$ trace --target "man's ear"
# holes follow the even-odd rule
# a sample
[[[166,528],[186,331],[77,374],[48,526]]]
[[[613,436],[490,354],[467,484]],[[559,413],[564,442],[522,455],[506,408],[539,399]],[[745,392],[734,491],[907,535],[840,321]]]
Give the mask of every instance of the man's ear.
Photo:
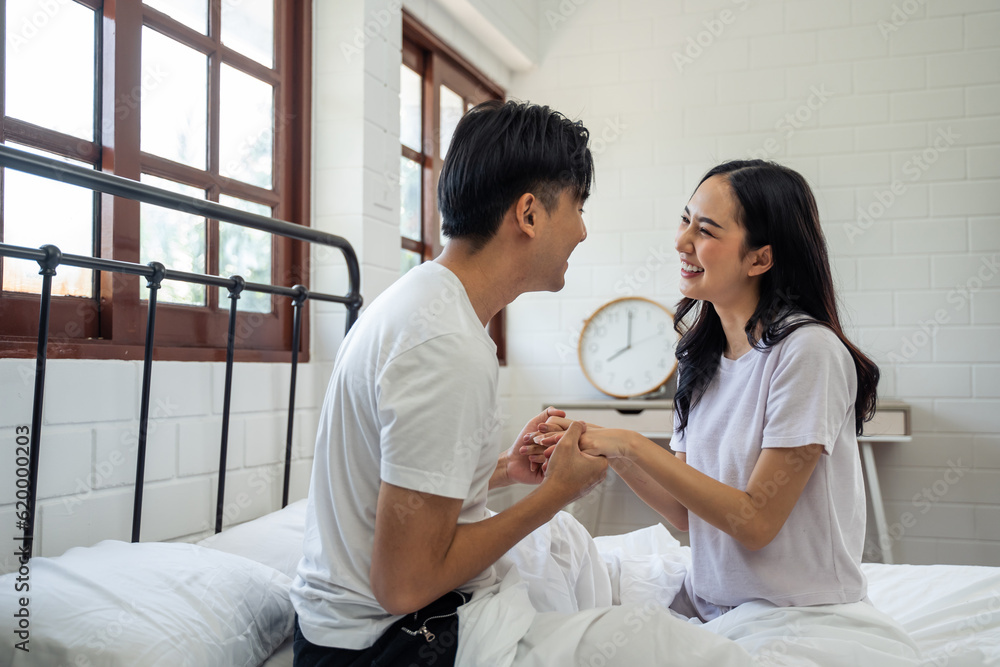
[[[514,215],[519,231],[530,238],[535,238],[537,231],[535,225],[535,220],[539,205],[537,198],[531,193],[524,193],[517,201],[514,205]]]
[[[761,275],[767,272],[773,265],[773,255],[771,245],[766,245],[754,251],[754,258],[749,271],[749,276]]]

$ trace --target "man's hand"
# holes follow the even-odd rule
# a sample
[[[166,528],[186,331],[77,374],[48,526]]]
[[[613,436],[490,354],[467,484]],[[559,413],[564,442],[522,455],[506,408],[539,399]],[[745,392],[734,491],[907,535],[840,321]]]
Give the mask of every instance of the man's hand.
[[[526,453],[521,451],[525,436],[538,431],[539,427],[551,418],[564,418],[566,412],[550,407],[530,420],[522,430],[510,448],[499,457],[497,469],[490,481],[490,489],[497,488],[516,483],[538,485],[544,478],[544,472],[540,463],[531,461]]]
[[[528,457],[531,462],[541,464],[543,472],[555,445],[560,439],[573,422],[573,420],[558,416],[552,416],[543,423],[539,424],[537,430],[523,435],[521,444],[520,453]],[[586,422],[584,432],[580,438],[580,449],[591,454],[605,456],[609,458],[616,458],[621,455],[611,447],[600,447],[595,442],[597,438],[604,440],[603,436],[615,431],[615,435],[621,435],[620,431],[608,429]]]
[[[553,446],[546,468],[545,477],[545,484],[559,485],[567,495],[566,504],[584,496],[605,479],[608,463],[606,458],[585,453],[580,448],[580,440],[587,428],[586,423],[577,421],[572,423],[566,431],[562,433],[558,443]]]

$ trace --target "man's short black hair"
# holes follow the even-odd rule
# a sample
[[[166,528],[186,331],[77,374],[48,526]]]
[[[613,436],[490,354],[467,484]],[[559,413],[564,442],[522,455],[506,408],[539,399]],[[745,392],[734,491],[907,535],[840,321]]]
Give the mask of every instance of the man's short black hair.
[[[594,174],[593,158],[587,145],[589,133],[580,121],[574,122],[549,107],[520,102],[489,101],[474,107],[459,122],[449,147],[438,185],[438,199],[442,217],[442,232],[451,239],[469,239],[478,250],[495,235],[506,212],[525,193],[533,193],[549,212],[557,205],[560,194],[568,188],[581,203],[589,196]]]

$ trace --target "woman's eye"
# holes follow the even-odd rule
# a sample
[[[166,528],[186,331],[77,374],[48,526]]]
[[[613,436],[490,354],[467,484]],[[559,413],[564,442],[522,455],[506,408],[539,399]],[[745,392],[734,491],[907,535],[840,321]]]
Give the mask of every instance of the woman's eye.
[[[689,219],[687,217],[683,217],[682,215],[681,222],[683,224],[687,224],[689,223]]]

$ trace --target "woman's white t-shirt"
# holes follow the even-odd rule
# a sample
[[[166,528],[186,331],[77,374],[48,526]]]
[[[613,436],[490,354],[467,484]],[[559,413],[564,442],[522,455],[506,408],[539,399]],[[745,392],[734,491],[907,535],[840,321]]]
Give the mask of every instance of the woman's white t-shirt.
[[[745,489],[762,448],[792,448],[815,444],[823,445],[824,452],[788,519],[772,542],[758,551],[750,551],[733,538],[690,512],[689,528],[693,562],[686,588],[699,615],[707,619],[749,600],[762,599],[782,607],[855,602],[866,598],[866,579],[860,568],[866,528],[866,502],[855,428],[856,371],[850,352],[831,329],[819,324],[804,325],[765,351],[752,349],[735,361],[722,357],[718,372],[698,404],[690,412],[687,428],[681,435],[675,431],[670,447],[686,454],[686,463],[711,477],[737,489]],[[751,505],[729,519],[734,522],[749,520],[755,508]],[[767,483],[776,491],[788,478],[780,475]],[[787,460],[794,465],[804,465],[804,460],[790,451]]]

